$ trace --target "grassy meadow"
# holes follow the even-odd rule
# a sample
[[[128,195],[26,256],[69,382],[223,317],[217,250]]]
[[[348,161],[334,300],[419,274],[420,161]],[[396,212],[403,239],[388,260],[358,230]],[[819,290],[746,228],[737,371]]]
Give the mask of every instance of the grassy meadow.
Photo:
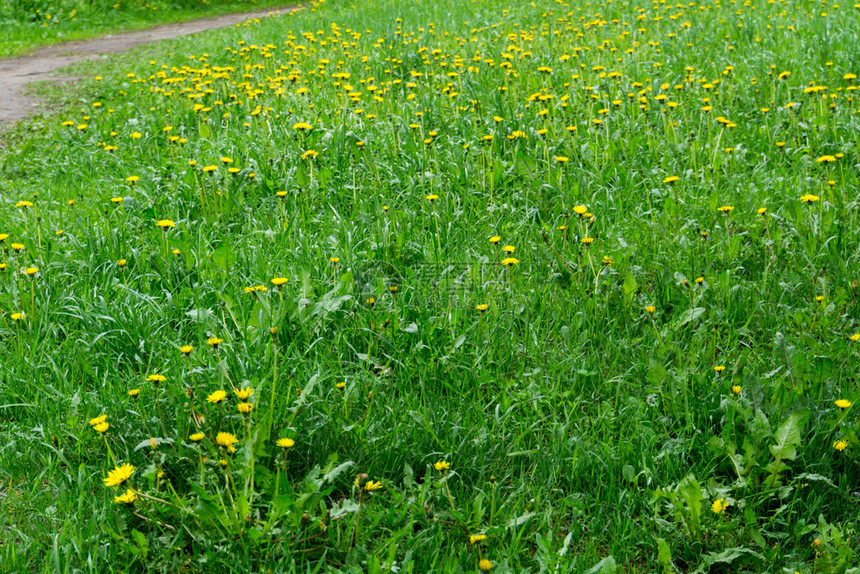
[[[84,2],[79,0],[54,0],[50,2],[39,0],[0,0],[0,57],[24,54],[38,47],[71,40],[81,40],[104,34],[133,29],[147,28],[157,24],[171,23],[234,12],[254,11],[269,7],[286,6],[287,2],[272,0],[92,0]]]
[[[0,238],[0,572],[453,572],[858,574],[860,479],[858,355],[860,351],[860,99],[860,5],[835,1],[561,2],[326,0],[289,15],[161,44],[72,70],[88,79],[57,94],[56,113],[6,133],[0,168]]]

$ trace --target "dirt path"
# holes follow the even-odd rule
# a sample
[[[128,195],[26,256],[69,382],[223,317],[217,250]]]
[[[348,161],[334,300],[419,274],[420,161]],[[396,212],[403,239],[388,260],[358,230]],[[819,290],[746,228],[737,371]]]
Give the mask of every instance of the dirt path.
[[[121,53],[139,45],[234,25],[247,19],[267,17],[276,13],[284,14],[294,10],[294,5],[254,12],[231,14],[179,23],[161,25],[144,30],[116,34],[88,40],[62,43],[42,48],[26,56],[4,59],[0,59],[0,129],[26,117],[30,113],[38,111],[39,102],[25,93],[24,87],[30,82],[49,81],[63,82],[75,79],[51,74],[58,69],[81,60],[97,58],[102,55]]]

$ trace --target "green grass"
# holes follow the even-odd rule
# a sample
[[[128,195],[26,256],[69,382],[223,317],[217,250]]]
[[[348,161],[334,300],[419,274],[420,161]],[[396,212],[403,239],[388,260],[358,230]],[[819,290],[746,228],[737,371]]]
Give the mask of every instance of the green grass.
[[[59,113],[8,133],[2,164],[5,269],[0,284],[0,562],[10,571],[384,572],[475,572],[484,558],[495,572],[858,572],[858,340],[858,109],[852,74],[860,56],[858,8],[793,2],[689,5],[620,3],[328,1],[292,15],[134,51],[109,62],[80,64],[72,72],[91,78],[63,94]],[[113,502],[124,490],[103,485],[108,471],[132,463],[133,506]],[[241,415],[234,390],[249,386],[253,412]],[[215,442],[218,431],[236,435],[235,453]],[[101,414],[110,426],[103,436],[87,422]]]
[[[25,54],[39,47],[74,40],[83,40],[110,33],[148,28],[158,24],[177,23],[204,17],[210,17],[229,13],[260,10],[269,7],[286,6],[284,2],[265,0],[258,2],[254,0],[208,0],[200,3],[190,2],[142,2],[138,0],[113,2],[106,1],[85,3],[65,0],[51,3],[3,0],[0,4],[0,58]]]

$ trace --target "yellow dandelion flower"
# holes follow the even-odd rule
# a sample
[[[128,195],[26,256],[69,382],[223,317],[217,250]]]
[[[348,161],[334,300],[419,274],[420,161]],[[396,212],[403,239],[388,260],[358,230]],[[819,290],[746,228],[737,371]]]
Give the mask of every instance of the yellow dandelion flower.
[[[253,395],[254,391],[253,387],[245,387],[241,389],[234,389],[234,393],[240,400],[245,401]]]
[[[104,484],[109,487],[118,486],[122,484],[130,478],[137,468],[132,465],[127,463],[121,466],[116,466],[114,470],[109,471],[108,475],[104,480]]]
[[[88,421],[91,426],[95,426],[100,424],[106,421],[107,416],[108,415],[104,414],[97,417],[93,418]]]
[[[235,452],[235,448],[233,445],[239,440],[233,434],[224,432],[219,432],[216,437],[216,444],[221,447],[226,449],[230,452]]]
[[[217,390],[212,393],[207,397],[206,401],[212,404],[216,404],[220,402],[225,399],[227,395],[226,391],[222,390]]]
[[[293,447],[295,443],[294,439],[288,438],[282,438],[277,440],[276,444],[277,446],[285,449]]]

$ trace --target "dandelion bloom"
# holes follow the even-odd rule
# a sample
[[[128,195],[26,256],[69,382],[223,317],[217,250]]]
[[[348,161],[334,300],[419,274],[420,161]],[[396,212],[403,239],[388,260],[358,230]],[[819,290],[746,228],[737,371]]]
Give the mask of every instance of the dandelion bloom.
[[[222,390],[217,390],[209,395],[206,400],[210,403],[215,404],[220,402],[225,399],[227,395],[226,391]]]
[[[515,247],[511,245],[505,245],[502,250],[507,253],[512,253],[515,251]]]
[[[163,219],[165,220],[160,220],[156,222],[156,226],[162,229],[162,230],[166,230],[169,228],[174,228],[175,226],[175,222],[171,220],[167,219]]]
[[[720,207],[717,210],[725,214],[729,214],[730,212],[734,210],[734,207],[729,205],[725,205]]]
[[[839,408],[842,409],[846,409],[851,407],[853,403],[851,401],[844,399],[840,399],[835,401],[835,405]]]
[[[502,265],[507,266],[515,265],[519,263],[518,259],[511,257],[502,260]]]
[[[831,163],[836,161],[836,157],[835,157],[831,155],[825,155],[820,157],[816,160],[817,162],[818,163]]]
[[[477,535],[470,535],[469,538],[470,544],[474,544],[476,543],[487,539],[487,536],[484,534],[479,534]]]
[[[493,244],[497,244],[500,242],[501,238],[500,236],[493,236],[489,238],[489,242]]]
[[[663,179],[663,183],[665,183],[669,184],[677,182],[680,178],[677,176],[670,176]]]
[[[717,513],[715,514],[720,514],[724,513],[728,505],[724,498],[719,498],[713,502],[711,508],[712,512]]]
[[[109,487],[121,485],[132,476],[136,469],[133,465],[127,463],[123,465],[115,467],[115,469],[109,472],[107,477],[104,480],[104,484]]]
[[[166,381],[166,377],[164,375],[158,374],[152,374],[147,377],[147,381],[152,382],[157,384],[158,383]]]
[[[234,389],[234,393],[240,400],[245,401],[253,395],[254,391],[253,387],[247,387],[240,389]]]
[[[718,372],[719,373],[723,372],[726,368],[724,365],[718,365],[713,367],[714,371]]]
[[[20,312],[16,312],[18,313],[14,313],[10,316],[12,320],[17,322],[18,321],[22,320],[24,316],[24,314]]]
[[[101,434],[105,433],[109,428],[109,423],[107,422],[102,422],[98,424],[97,424],[92,427],[95,431]]]
[[[848,442],[845,440],[838,440],[833,443],[833,448],[838,451],[842,451],[848,446]]]
[[[276,444],[278,447],[285,448],[285,449],[293,447],[295,443],[294,439],[288,438],[282,438],[278,440],[277,440]]]
[[[122,267],[126,266],[127,262],[127,260],[125,259],[121,259],[117,261],[117,265],[118,267]]]
[[[451,465],[448,461],[439,461],[433,464],[434,468],[438,471],[446,470],[450,469]]]
[[[232,445],[239,441],[233,434],[224,432],[219,432],[216,437],[216,443],[217,445],[226,449],[230,452],[235,452],[236,448]]]
[[[276,277],[271,280],[271,283],[277,287],[279,287],[283,285],[287,282],[287,278],[283,277]]]
[[[15,251],[21,251],[25,249],[25,245],[18,243],[11,243],[10,247]]]
[[[34,275],[39,271],[39,267],[31,267],[23,269],[23,273],[29,276],[33,276]]]
[[[377,490],[383,488],[382,482],[378,481],[375,482],[371,480],[364,484],[364,490],[368,491],[372,491]]]
[[[582,205],[578,205],[573,208],[574,212],[579,215],[583,215],[587,212],[587,208]]]
[[[656,307],[652,305],[648,305],[650,306],[646,306],[644,310],[649,314],[654,314],[656,311]]]
[[[126,178],[126,182],[130,185],[132,185],[138,181],[140,180],[139,176],[134,175]]]
[[[856,334],[852,334],[849,338],[850,341],[856,342],[860,341],[860,333],[854,333]]]
[[[485,312],[488,308],[488,304],[477,304],[475,307],[475,309],[481,312]]]
[[[742,387],[738,385],[734,385],[731,387],[731,391],[735,394],[740,394],[741,390],[742,392]]]
[[[240,402],[237,406],[238,411],[242,414],[250,414],[253,409],[253,403],[245,402]]]
[[[114,497],[114,503],[120,504],[124,504],[129,505],[134,503],[138,498],[137,494],[133,491],[131,489],[127,489],[125,494]]]
[[[820,197],[812,194],[806,194],[802,196],[801,195],[800,200],[801,202],[807,204],[811,204],[816,202],[820,200]]]
[[[108,415],[104,414],[97,417],[93,418],[88,421],[91,426],[95,426],[102,423],[106,421],[107,416]]]
[[[764,215],[766,214],[767,210],[766,206],[761,208],[757,209],[757,214]]]
[[[26,201],[20,201],[15,204],[15,207],[20,208],[32,207],[34,203],[24,200]]]
[[[486,572],[491,570],[493,565],[491,561],[487,559],[481,559],[479,562],[479,569],[482,571]]]
[[[335,384],[336,388],[340,389],[341,390],[345,388],[346,384],[347,383],[342,381]]]
[[[132,389],[127,392],[128,396],[134,398],[138,396],[140,392],[140,389]]]
[[[217,348],[222,342],[223,344],[223,339],[214,337],[210,337],[212,338],[207,339],[207,344],[214,348]]]
[[[181,347],[180,348],[180,352],[184,354],[184,355],[188,355],[193,351],[194,347],[191,345],[186,345]]]
[[[199,432],[191,435],[190,435],[189,439],[194,442],[198,442],[204,439],[205,438],[205,434],[201,432]]]
[[[430,194],[425,197],[425,199],[431,202],[432,202],[438,199],[439,196],[435,194]]]

